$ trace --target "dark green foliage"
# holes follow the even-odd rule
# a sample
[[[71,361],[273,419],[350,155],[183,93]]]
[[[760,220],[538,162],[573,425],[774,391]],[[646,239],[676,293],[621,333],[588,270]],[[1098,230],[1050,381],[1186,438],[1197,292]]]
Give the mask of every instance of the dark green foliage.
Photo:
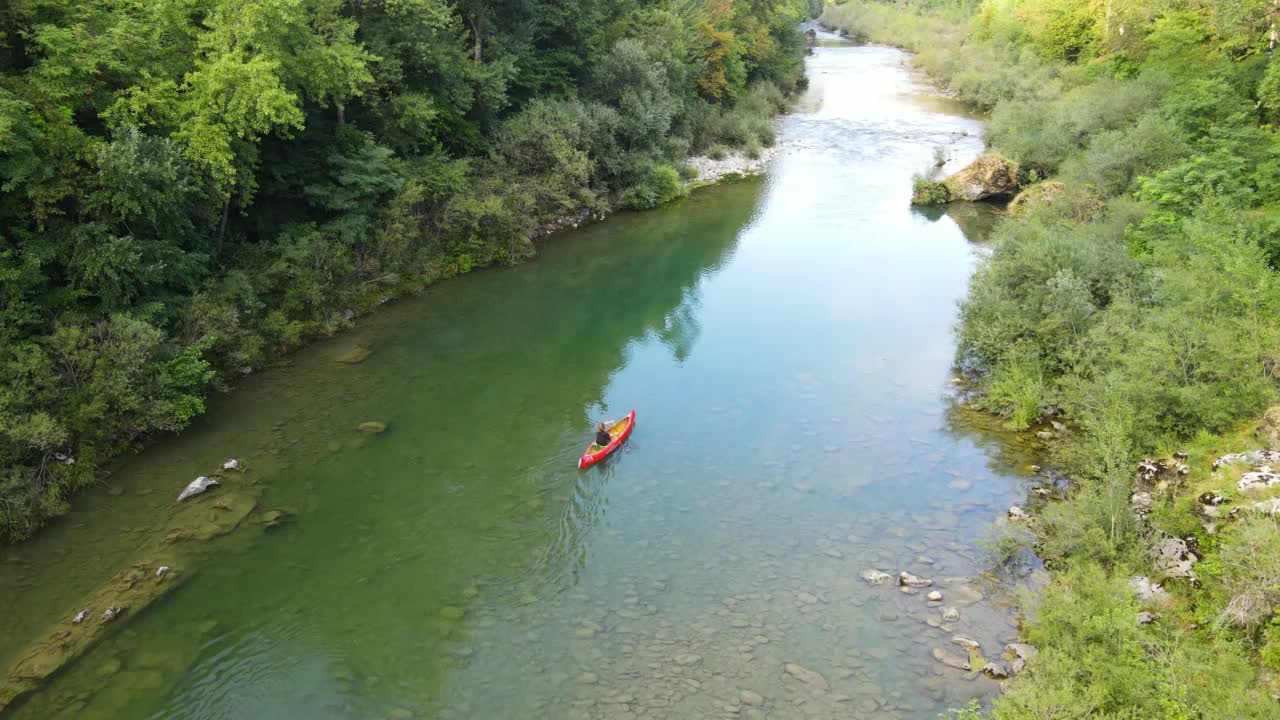
[[[800,84],[803,41],[797,23],[813,11],[807,0],[760,0],[733,3],[669,0],[491,2],[487,0],[292,0],[119,3],[108,0],[17,0],[0,13],[0,463],[0,541],[22,538],[64,509],[69,492],[94,480],[97,464],[159,432],[179,429],[202,410],[204,394],[314,337],[335,332],[389,297],[477,267],[520,260],[533,254],[532,232],[543,223],[620,206],[651,208],[685,193],[676,165],[712,142],[754,147],[774,141],[769,119]]]

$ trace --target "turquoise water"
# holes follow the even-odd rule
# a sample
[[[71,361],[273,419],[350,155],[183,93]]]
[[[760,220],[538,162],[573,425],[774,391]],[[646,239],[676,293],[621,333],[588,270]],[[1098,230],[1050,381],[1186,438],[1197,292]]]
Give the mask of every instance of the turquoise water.
[[[829,43],[810,58],[811,91],[780,127],[781,152],[765,178],[721,185],[654,212],[626,215],[546,241],[536,262],[441,283],[421,298],[390,305],[345,335],[299,353],[285,366],[250,378],[189,431],[124,463],[108,483],[124,494],[90,493],[69,519],[15,552],[0,570],[7,592],[0,611],[36,626],[59,618],[147,536],[183,484],[231,455],[265,488],[260,508],[287,511],[288,521],[274,530],[213,541],[194,578],[120,629],[11,713],[13,718],[712,718],[729,717],[934,718],[940,710],[995,693],[994,683],[938,664],[929,653],[961,632],[994,649],[1014,634],[1005,611],[983,598],[977,538],[1021,490],[1014,458],[965,423],[951,396],[952,325],[976,258],[987,214],[927,216],[909,209],[910,180],[943,144],[958,166],[981,150],[980,123],[928,93],[897,50]],[[637,429],[619,455],[584,473],[574,467],[596,424],[633,409]],[[941,605],[858,579],[865,568],[933,576],[946,597]],[[0,641],[0,653],[12,654],[27,638],[17,629]],[[334,362],[357,345],[372,351],[361,364]],[[943,606],[958,608],[962,619],[937,629]],[[785,670],[789,662],[823,676],[806,682]],[[356,430],[365,420],[388,425],[381,435]]]

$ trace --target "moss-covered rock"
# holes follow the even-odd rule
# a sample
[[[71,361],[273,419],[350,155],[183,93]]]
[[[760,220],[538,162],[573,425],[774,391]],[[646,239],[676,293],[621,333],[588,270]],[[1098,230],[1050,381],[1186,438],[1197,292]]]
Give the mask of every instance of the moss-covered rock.
[[[944,180],[942,184],[946,187],[950,200],[975,201],[991,198],[1012,196],[1018,191],[1018,164],[996,153],[991,152],[978,157],[970,165]]]

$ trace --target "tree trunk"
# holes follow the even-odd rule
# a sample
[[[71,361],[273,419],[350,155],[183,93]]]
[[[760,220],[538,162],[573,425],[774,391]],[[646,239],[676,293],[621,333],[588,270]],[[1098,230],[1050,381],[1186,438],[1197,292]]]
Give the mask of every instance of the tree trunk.
[[[473,63],[480,64],[482,57],[482,36],[478,19],[475,13],[467,14],[468,23],[470,24],[473,36]]]
[[[214,256],[215,261],[220,257],[223,247],[223,242],[228,221],[230,202],[231,204],[231,195],[229,192],[224,202],[224,206],[215,245]]]

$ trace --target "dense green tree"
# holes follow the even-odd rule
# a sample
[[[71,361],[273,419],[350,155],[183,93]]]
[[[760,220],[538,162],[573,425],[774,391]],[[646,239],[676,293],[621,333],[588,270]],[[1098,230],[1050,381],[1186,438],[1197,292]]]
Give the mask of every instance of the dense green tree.
[[[98,463],[158,432],[178,429],[202,410],[204,394],[314,337],[335,332],[388,297],[473,268],[529,257],[537,225],[621,206],[650,207],[684,193],[676,168],[691,147],[770,140],[769,117],[780,110],[779,97],[799,85],[801,47],[797,25],[809,5],[800,0],[10,0],[0,10],[0,541],[21,538],[64,509],[69,492],[94,480]],[[702,81],[719,71],[716,93]]]

